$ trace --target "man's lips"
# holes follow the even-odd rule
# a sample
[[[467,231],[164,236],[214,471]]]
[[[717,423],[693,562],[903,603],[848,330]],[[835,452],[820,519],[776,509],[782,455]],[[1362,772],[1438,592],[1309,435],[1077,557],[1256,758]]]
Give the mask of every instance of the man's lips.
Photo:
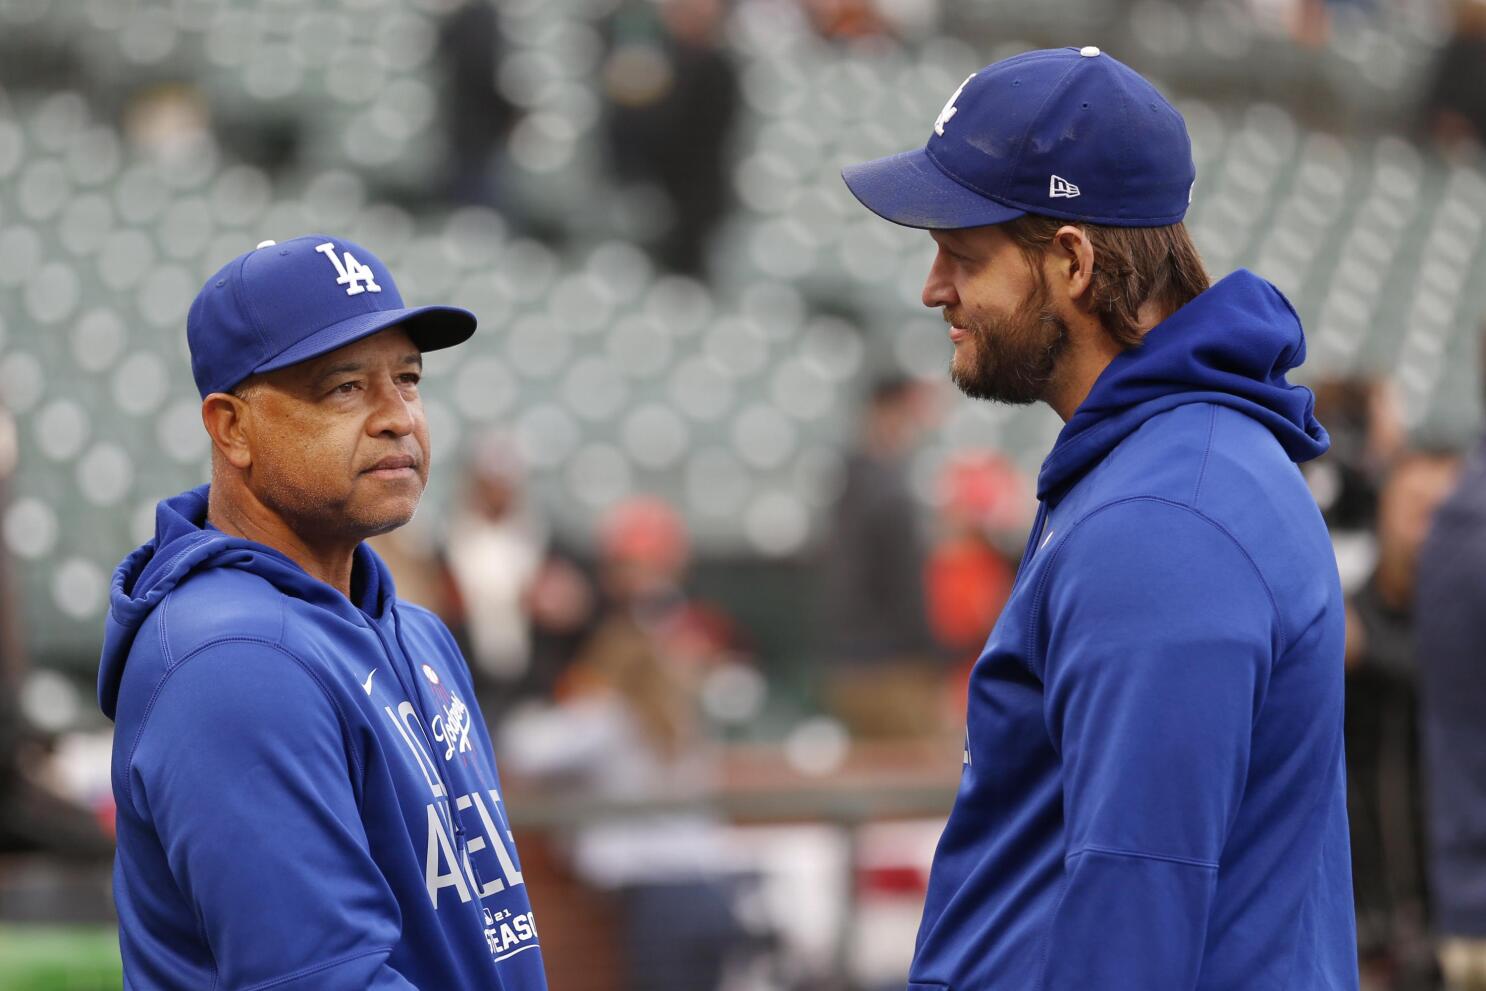
[[[362,473],[379,477],[394,477],[404,474],[415,474],[417,462],[413,457],[406,455],[396,455],[383,458]]]
[[[971,331],[957,324],[956,315],[947,309],[941,311],[941,315],[949,327],[949,337],[952,342],[957,344],[971,335]]]

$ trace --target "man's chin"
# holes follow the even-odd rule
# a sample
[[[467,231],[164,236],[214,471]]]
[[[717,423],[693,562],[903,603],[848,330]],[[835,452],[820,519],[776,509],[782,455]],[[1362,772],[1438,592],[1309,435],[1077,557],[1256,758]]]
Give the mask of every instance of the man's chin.
[[[963,394],[970,398],[1014,406],[1026,406],[1036,402],[1042,397],[1013,392],[992,376],[976,369],[963,369],[958,361],[953,361],[950,368],[950,376],[953,383]]]
[[[421,488],[418,495],[399,499],[381,500],[375,507],[367,507],[362,511],[355,514],[357,528],[361,533],[363,539],[390,532],[406,525],[414,518],[421,494]]]

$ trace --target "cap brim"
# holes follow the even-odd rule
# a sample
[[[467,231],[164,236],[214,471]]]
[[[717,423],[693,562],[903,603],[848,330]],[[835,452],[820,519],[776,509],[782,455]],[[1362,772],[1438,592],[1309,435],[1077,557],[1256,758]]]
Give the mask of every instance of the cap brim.
[[[959,183],[944,173],[929,157],[924,147],[844,168],[841,174],[851,191],[864,206],[884,219],[903,226],[922,229],[958,229],[999,224],[1025,215],[1026,211],[1003,205]]]
[[[363,313],[325,328],[258,365],[253,373],[264,372],[286,367],[317,357],[396,325],[406,330],[419,351],[430,351],[454,346],[468,340],[478,326],[474,314],[461,308],[448,306],[425,306]]]

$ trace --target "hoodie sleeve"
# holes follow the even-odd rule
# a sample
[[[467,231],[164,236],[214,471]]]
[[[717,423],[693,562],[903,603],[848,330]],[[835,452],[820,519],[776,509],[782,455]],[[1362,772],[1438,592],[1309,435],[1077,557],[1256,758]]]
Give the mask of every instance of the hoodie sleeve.
[[[272,986],[277,991],[337,987],[371,988],[384,991],[414,987],[385,962],[401,931],[401,917],[392,892],[372,858],[358,810],[360,769],[334,702],[294,656],[260,640],[212,644],[181,661],[162,682],[129,763],[130,801],[153,821],[174,882],[194,908],[200,932],[213,953],[220,989]]]
[[[1043,987],[1047,991],[1159,988],[1174,991],[1196,987],[1220,860],[1247,776],[1251,733],[1279,640],[1276,609],[1254,565],[1236,542],[1216,525],[1188,508],[1151,499],[1109,506],[1082,521],[1056,549],[1045,587],[1046,721],[1062,761],[1066,838],[1064,887],[1049,938]]]

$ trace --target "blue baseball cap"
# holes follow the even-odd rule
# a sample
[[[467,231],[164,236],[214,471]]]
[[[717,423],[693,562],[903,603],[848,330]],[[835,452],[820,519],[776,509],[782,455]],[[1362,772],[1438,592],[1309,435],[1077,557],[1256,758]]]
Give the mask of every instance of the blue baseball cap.
[[[1181,222],[1190,203],[1196,171],[1185,123],[1178,111],[1142,76],[1094,46],[1032,51],[989,65],[968,77],[945,105],[924,148],[844,168],[842,175],[854,195],[873,212],[899,225],[930,229],[954,229],[999,224],[1029,213],[1109,226],[1156,227]]]
[[[421,352],[462,344],[476,331],[476,318],[470,311],[448,305],[406,308],[388,269],[373,253],[351,242],[323,235],[306,235],[282,242],[266,241],[234,259],[209,279],[191,305],[186,322],[193,377],[201,396],[228,391],[253,374],[286,367],[329,352],[394,325],[402,325]]]

